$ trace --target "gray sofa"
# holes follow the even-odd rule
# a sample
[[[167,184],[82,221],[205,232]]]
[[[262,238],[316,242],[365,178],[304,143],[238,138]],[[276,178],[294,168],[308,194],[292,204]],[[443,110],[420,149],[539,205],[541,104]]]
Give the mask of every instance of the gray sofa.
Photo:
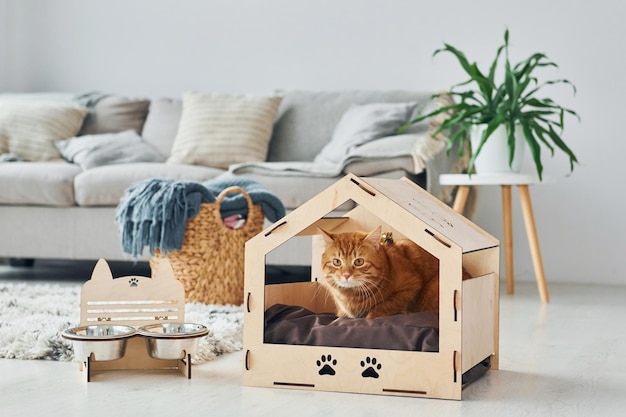
[[[89,260],[100,258],[111,260],[133,260],[122,251],[114,215],[121,196],[135,182],[150,178],[168,178],[201,182],[224,176],[242,176],[259,181],[278,196],[289,212],[333,183],[347,171],[362,176],[409,177],[441,197],[437,182],[437,173],[450,171],[454,161],[442,152],[444,144],[427,135],[428,124],[417,125],[401,136],[395,133],[397,126],[382,126],[395,132],[362,144],[334,143],[339,124],[359,123],[367,113],[356,114],[351,121],[344,120],[349,109],[367,104],[392,103],[426,103],[430,94],[405,91],[342,91],[332,92],[290,91],[277,94],[280,98],[273,122],[265,159],[249,162],[245,160],[226,166],[207,166],[197,163],[173,162],[171,156],[183,115],[183,99],[136,100],[112,95],[0,95],[0,140],[3,133],[2,108],[21,100],[71,103],[78,108],[88,110],[76,137],[105,138],[133,134],[142,142],[135,145],[150,145],[150,152],[137,147],[135,158],[96,160],[76,157],[72,162],[58,158],[44,161],[27,161],[11,153],[12,147],[0,145],[5,161],[0,163],[0,258]],[[274,254],[268,260],[269,265],[300,265],[298,253],[311,250],[305,245]],[[331,158],[338,156],[339,162],[325,163],[320,156],[325,153]],[[411,113],[422,108],[412,106]],[[125,149],[136,149],[128,145]]]

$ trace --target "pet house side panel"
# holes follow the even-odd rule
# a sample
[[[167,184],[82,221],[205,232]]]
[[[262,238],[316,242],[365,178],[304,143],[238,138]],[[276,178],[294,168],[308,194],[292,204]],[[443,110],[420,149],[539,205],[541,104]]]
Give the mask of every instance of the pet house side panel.
[[[246,242],[245,247],[244,282],[244,349],[251,349],[263,343],[265,302],[264,298],[265,290],[265,252],[262,248],[265,236],[260,234]]]
[[[463,293],[461,307],[463,318],[462,332],[463,342],[461,371],[465,372],[484,359],[496,353],[494,329],[493,323],[495,304],[498,302],[494,299],[495,273],[474,278],[463,282]]]
[[[463,261],[464,267],[474,278],[463,282],[463,291],[462,310],[464,319],[463,332],[463,349],[464,353],[463,362],[463,369],[467,368],[491,355],[490,369],[498,369],[499,365],[499,308],[500,292],[499,281],[500,253],[499,246],[478,251],[463,254]]]
[[[439,287],[439,353],[450,360],[448,373],[452,373],[456,380],[460,381],[462,377],[459,360],[462,347],[462,316],[458,311],[458,297],[461,292],[462,272],[461,251],[459,247],[453,245],[447,247],[436,242],[431,253],[439,259]]]

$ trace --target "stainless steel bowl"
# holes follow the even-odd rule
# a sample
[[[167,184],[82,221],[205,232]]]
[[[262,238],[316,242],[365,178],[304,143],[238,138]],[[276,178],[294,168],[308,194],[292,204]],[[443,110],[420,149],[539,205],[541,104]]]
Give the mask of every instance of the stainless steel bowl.
[[[147,349],[150,356],[157,359],[182,359],[188,354],[194,355],[196,353],[199,338],[208,334],[208,330],[204,325],[189,323],[162,323],[157,324],[142,326],[137,331],[140,335],[145,337]]]
[[[72,328],[65,330],[61,335],[66,339],[71,340],[74,348],[74,355],[77,360],[86,360],[93,353],[95,361],[109,361],[119,359],[123,357],[125,353],[127,340],[135,335],[136,331],[133,327],[122,325],[89,325],[85,326]]]

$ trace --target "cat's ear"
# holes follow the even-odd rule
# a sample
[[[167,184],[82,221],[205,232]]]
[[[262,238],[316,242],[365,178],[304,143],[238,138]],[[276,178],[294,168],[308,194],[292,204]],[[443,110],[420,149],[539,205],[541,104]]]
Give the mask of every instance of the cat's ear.
[[[317,229],[323,237],[326,243],[331,243],[334,241],[333,236],[329,233],[318,227]]]
[[[379,248],[380,244],[381,237],[382,231],[382,227],[383,226],[379,225],[366,236],[364,240],[366,242],[376,249],[376,250]]]

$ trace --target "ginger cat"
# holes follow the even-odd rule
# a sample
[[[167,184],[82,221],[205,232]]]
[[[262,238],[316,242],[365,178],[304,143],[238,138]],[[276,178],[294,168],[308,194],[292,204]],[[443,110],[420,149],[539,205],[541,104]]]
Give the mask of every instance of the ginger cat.
[[[323,278],[320,282],[328,289],[336,304],[339,316],[355,318],[371,318],[396,314],[424,311],[439,311],[439,260],[409,239],[401,239],[394,242],[390,239],[386,239],[381,232],[382,228],[379,226],[369,233],[353,232],[333,234],[320,229],[326,243],[325,251],[322,256],[322,266]]]

